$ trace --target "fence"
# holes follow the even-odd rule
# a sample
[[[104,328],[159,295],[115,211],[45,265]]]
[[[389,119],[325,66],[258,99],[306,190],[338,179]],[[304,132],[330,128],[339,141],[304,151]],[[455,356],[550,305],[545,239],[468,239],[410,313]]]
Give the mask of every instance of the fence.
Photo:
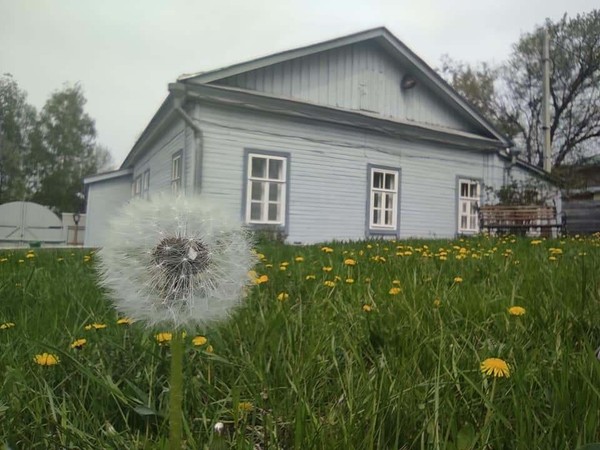
[[[566,217],[566,231],[570,234],[591,234],[596,232],[600,232],[600,200],[577,200],[563,199],[562,206],[562,210]]]

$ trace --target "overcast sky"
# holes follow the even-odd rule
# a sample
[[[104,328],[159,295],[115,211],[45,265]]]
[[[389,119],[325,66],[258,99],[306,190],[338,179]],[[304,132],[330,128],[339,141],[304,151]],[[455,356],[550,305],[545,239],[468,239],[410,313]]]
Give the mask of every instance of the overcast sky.
[[[180,74],[207,70],[379,26],[385,26],[409,47],[432,66],[438,65],[442,54],[470,62],[484,61],[499,62],[505,59],[522,33],[530,31],[547,17],[557,20],[566,12],[570,15],[589,11],[598,6],[597,0],[381,0],[377,1],[357,0],[270,0],[254,1],[202,0],[144,1],[122,0],[0,0],[0,73],[11,73],[22,89],[28,93],[28,101],[39,109],[54,90],[60,89],[65,82],[81,83],[87,100],[86,110],[96,122],[99,142],[109,148],[117,164],[121,163],[137,138],[167,94],[167,83],[175,81]]]

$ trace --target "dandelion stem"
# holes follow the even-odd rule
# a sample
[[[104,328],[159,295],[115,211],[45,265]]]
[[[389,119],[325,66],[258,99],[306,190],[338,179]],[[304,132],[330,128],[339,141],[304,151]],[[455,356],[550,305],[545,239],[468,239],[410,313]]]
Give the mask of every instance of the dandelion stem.
[[[182,432],[182,418],[183,382],[183,337],[181,331],[173,332],[173,337],[170,343],[171,351],[170,395],[169,402],[169,423],[170,429],[169,446],[169,450],[181,450]]]

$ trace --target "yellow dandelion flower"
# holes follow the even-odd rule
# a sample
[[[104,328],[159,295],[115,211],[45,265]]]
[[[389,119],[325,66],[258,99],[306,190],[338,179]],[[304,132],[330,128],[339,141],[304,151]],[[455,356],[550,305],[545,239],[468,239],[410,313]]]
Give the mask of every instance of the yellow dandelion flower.
[[[349,284],[353,284],[354,283],[354,279],[350,278],[347,278],[345,281],[345,283]]]
[[[262,261],[263,260],[266,258],[264,254],[260,253],[256,253],[257,258]]]
[[[255,282],[257,284],[261,284],[265,283],[269,281],[269,277],[266,275],[262,275],[258,277]]]
[[[325,253],[332,253],[334,251],[333,248],[325,246],[321,248],[321,252],[322,251]]]
[[[532,240],[530,243],[530,244],[536,246],[534,245],[538,245],[542,243],[542,241],[540,240]]]
[[[558,259],[554,256],[549,256],[548,260],[549,259],[551,261],[555,261]]]
[[[371,312],[373,308],[371,308],[373,307],[367,304],[365,304],[362,306],[362,310],[365,312]]]
[[[311,274],[307,275],[306,275],[305,279],[308,280],[315,280],[316,278],[316,276]]]
[[[208,353],[214,353],[214,349],[212,345],[208,345],[205,350]]]
[[[35,256],[35,253],[27,253],[25,257],[28,259],[35,258],[36,254]]]
[[[87,340],[85,339],[78,339],[74,341],[70,344],[71,349],[75,349],[79,350],[83,348],[83,347],[87,342]]]
[[[103,329],[107,327],[107,325],[102,323],[93,323],[85,326],[84,329],[88,331],[93,329],[94,330],[98,330]]]
[[[22,259],[19,259],[18,262],[19,263],[23,263],[26,262]]]
[[[458,284],[463,282],[463,278],[459,276],[456,276],[453,281],[454,281],[454,283]]]
[[[268,268],[273,268],[273,264],[266,264],[265,267]]]
[[[277,300],[282,302],[288,300],[289,298],[289,294],[285,292],[280,292],[277,297]]]
[[[15,323],[11,322],[7,322],[0,324],[0,330],[3,330],[11,328],[15,326]]]
[[[364,279],[365,283],[370,283],[372,279],[369,277],[367,277]]]
[[[504,360],[497,358],[486,358],[481,364],[480,369],[482,373],[489,376],[490,375],[494,377],[510,377],[510,369],[508,364]]]
[[[520,316],[525,314],[526,313],[526,309],[522,307],[518,306],[513,306],[509,308],[508,309],[509,314],[516,316]]]
[[[207,342],[207,338],[203,336],[197,336],[192,339],[192,344],[195,346],[202,346],[206,344]]]
[[[401,288],[397,287],[393,287],[389,290],[389,294],[392,295],[397,295],[401,292]]]
[[[155,335],[155,338],[158,344],[163,345],[168,344],[172,339],[172,333],[168,332],[162,332]]]
[[[254,408],[253,404],[250,402],[240,402],[238,405],[238,411],[245,413],[252,411]]]
[[[117,320],[117,324],[120,325],[129,325],[134,322],[132,320],[132,319],[125,317],[126,318],[121,318]]]
[[[300,256],[296,256],[298,257],[295,257],[295,262],[302,262],[304,261],[304,257]]]
[[[59,359],[56,355],[44,352],[44,353],[36,355],[34,358],[34,362],[39,365],[44,366],[53,366],[58,364],[60,360]]]
[[[58,262],[64,261],[64,258],[60,257],[58,258],[57,259]]]
[[[287,270],[287,266],[280,266],[279,269],[281,271],[285,271]]]
[[[402,283],[398,280],[396,279],[392,281],[392,284],[396,286],[398,286]]]
[[[348,266],[355,266],[356,264],[356,260],[349,258],[344,260],[344,264]]]
[[[332,267],[330,266],[325,266],[321,269],[325,272],[330,272],[332,271]]]
[[[441,305],[441,300],[438,298],[437,298],[433,301],[433,305],[435,308],[439,308]]]
[[[281,261],[280,266],[284,266],[285,267],[289,266],[289,262],[285,261],[283,262],[282,263]]]
[[[330,280],[325,280],[323,284],[327,287],[335,287],[335,282]]]

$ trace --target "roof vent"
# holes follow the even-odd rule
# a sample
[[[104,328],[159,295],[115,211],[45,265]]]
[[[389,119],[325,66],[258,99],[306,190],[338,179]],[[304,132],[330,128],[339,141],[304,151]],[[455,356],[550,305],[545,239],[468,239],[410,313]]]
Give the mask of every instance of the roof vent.
[[[413,88],[417,85],[417,81],[416,80],[412,75],[408,74],[404,75],[401,81],[401,88],[404,90],[408,90]]]

